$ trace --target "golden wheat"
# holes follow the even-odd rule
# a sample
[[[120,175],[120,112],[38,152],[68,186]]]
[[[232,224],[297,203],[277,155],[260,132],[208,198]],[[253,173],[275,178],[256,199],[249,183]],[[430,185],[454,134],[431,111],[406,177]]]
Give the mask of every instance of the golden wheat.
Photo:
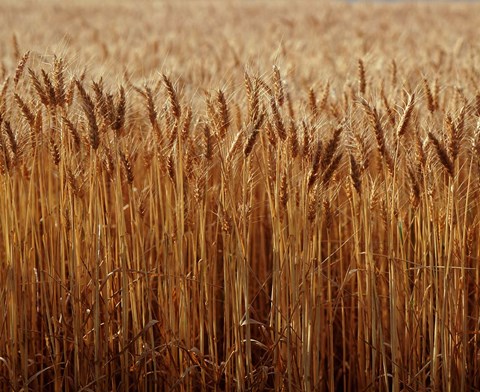
[[[0,30],[5,39],[0,66],[0,280],[0,391],[158,390],[325,391],[479,390],[480,280],[479,258],[480,132],[479,60],[476,42],[480,11],[476,4],[370,4],[255,2],[104,2],[54,3],[24,6],[6,1],[0,8],[7,17]]]

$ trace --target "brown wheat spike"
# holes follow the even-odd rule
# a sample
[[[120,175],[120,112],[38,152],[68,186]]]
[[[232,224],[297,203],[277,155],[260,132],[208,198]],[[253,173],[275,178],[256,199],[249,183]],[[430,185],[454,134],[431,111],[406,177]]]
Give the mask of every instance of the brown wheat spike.
[[[426,166],[426,156],[423,143],[418,130],[416,130],[415,133],[415,159],[418,164],[420,169],[422,173]]]
[[[314,89],[311,87],[309,90],[308,98],[309,104],[309,108],[311,115],[314,120],[318,117],[318,111],[316,95]]]
[[[2,87],[0,91],[0,102],[2,102],[2,104],[5,104],[6,98],[7,93],[10,81],[10,79],[8,76],[4,81],[2,85]],[[4,110],[2,110],[1,113],[4,113]]]
[[[193,138],[189,138],[187,142],[185,164],[185,171],[187,180],[191,183],[195,181],[195,170],[198,164],[197,155],[195,149],[196,147]]]
[[[19,147],[16,135],[15,134],[12,129],[11,125],[9,121],[3,121],[2,126],[4,133],[7,135],[8,139],[8,143],[11,152],[14,157],[17,156],[18,152],[18,147]]]
[[[14,93],[14,97],[15,101],[20,109],[22,113],[22,114],[27,121],[31,128],[34,126],[35,118],[33,114],[28,106],[17,93]]]
[[[252,151],[258,136],[259,131],[260,130],[254,127],[251,131],[247,138],[247,140],[244,147],[244,156],[247,158]]]
[[[366,113],[370,124],[374,130],[375,135],[377,143],[377,147],[380,154],[384,159],[387,165],[388,170],[392,174],[394,170],[394,164],[389,151],[387,148],[383,128],[376,108],[371,108],[367,101],[363,99],[361,102]]]
[[[318,141],[316,147],[314,154],[313,153],[312,165],[308,176],[307,185],[308,190],[310,191],[315,183],[318,176],[320,165],[320,160],[322,152],[322,145],[321,141]]]
[[[459,152],[459,135],[458,130],[450,114],[448,114],[445,119],[445,125],[447,129],[447,150],[452,162],[455,162]]]
[[[230,234],[232,229],[232,225],[231,220],[224,206],[222,204],[221,209],[221,223],[222,231],[226,234]]]
[[[90,145],[94,150],[98,149],[100,142],[100,138],[99,131],[95,114],[93,101],[85,90],[81,82],[76,80],[76,85],[78,90],[80,94],[82,106],[87,118],[89,126],[89,139]]]
[[[186,112],[184,116],[183,124],[180,135],[182,142],[186,142],[189,136],[192,119],[192,109],[189,105],[186,110]]]
[[[358,194],[361,195],[361,173],[360,168],[353,155],[351,154],[349,155],[350,163],[350,174],[353,185]]]
[[[288,137],[289,147],[289,152],[292,159],[296,158],[298,154],[299,150],[299,146],[297,130],[294,119],[290,119],[289,133]]]
[[[180,121],[181,113],[181,107],[178,98],[177,93],[173,85],[169,79],[165,74],[162,74],[163,82],[167,90],[168,95],[169,97],[170,107],[171,113],[177,123]]]
[[[454,178],[454,165],[444,147],[433,133],[429,131],[428,136],[434,146],[437,153],[437,155],[440,161],[450,176],[450,177]]]
[[[243,125],[242,116],[242,112],[238,103],[236,103],[234,104],[235,110],[235,124],[237,129],[241,129]]]
[[[267,119],[265,126],[265,132],[267,136],[269,142],[273,148],[276,148],[277,144],[277,137],[274,131],[273,132],[273,127],[270,121],[268,120]]]
[[[145,91],[145,95],[148,114],[148,117],[151,124],[154,128],[158,127],[158,123],[157,120],[158,114],[153,97],[152,90],[147,86],[144,87]]]
[[[168,149],[172,148],[176,141],[178,136],[178,124],[176,120],[170,121],[172,122],[167,123],[166,129],[168,130]]]
[[[41,115],[41,110],[38,110],[37,114],[34,117],[34,122],[33,126],[30,127],[29,136],[29,145],[32,152],[33,153],[35,153],[37,145],[37,136],[40,132],[37,131],[38,127],[39,127],[38,122],[42,121],[41,117],[40,119],[38,118],[42,116]]]
[[[396,122],[395,117],[395,112],[391,107],[385,92],[383,83],[382,82],[381,92],[380,90],[381,99],[387,113],[390,124],[394,127]]]
[[[6,146],[3,139],[2,135],[0,133],[0,174],[5,175],[10,172],[11,168],[11,162],[9,154]]]
[[[342,153],[341,152],[335,156],[332,160],[329,166],[325,170],[323,175],[322,182],[325,187],[327,187],[334,173],[337,169],[340,163],[342,157]]]
[[[398,138],[399,138],[404,135],[406,131],[408,128],[409,122],[411,117],[415,102],[415,94],[409,94],[409,96],[408,101],[403,114],[397,128],[397,132],[396,133]]]
[[[65,81],[64,78],[64,63],[63,59],[56,56],[54,56],[54,64],[53,77],[55,94],[58,105],[63,107],[65,105],[66,101]]]
[[[147,202],[150,196],[151,191],[149,187],[145,187],[142,191],[138,198],[138,204],[137,202],[138,208],[138,212],[142,219],[143,218],[144,218],[147,211]]]
[[[153,158],[155,154],[154,149],[150,146],[146,147],[146,148],[142,157],[143,164],[145,171],[148,171],[150,168],[152,164]]]
[[[272,193],[276,191],[276,180],[277,176],[276,169],[276,163],[277,161],[275,151],[272,149],[268,149],[271,151],[267,151],[267,170],[268,182],[268,186]]]
[[[253,86],[252,81],[247,71],[245,71],[244,74],[244,85],[247,97],[248,99],[252,94],[253,90]]]
[[[72,226],[71,223],[71,217],[70,212],[68,207],[66,207],[62,213],[63,221],[61,222],[62,226],[66,233],[70,233],[71,231]]]
[[[279,68],[275,65],[273,67],[273,81],[274,91],[276,103],[281,107],[283,106],[284,101],[285,97],[284,92],[283,85],[281,77]]]
[[[60,150],[53,136],[54,135],[52,135],[49,140],[50,154],[52,158],[53,163],[57,166],[59,165],[60,161]]]
[[[285,140],[287,136],[285,126],[282,119],[277,107],[275,100],[272,97],[271,102],[271,110],[273,118],[273,122],[274,128],[278,136],[281,140]]]
[[[97,111],[104,120],[105,123],[110,124],[110,115],[105,95],[103,89],[103,80],[101,77],[98,82],[92,81],[92,89],[94,93],[95,97],[95,107]]]
[[[358,73],[358,82],[359,90],[360,95],[364,96],[366,91],[366,74],[363,60],[362,59],[358,59],[358,65],[357,69]]]
[[[42,69],[41,71],[44,83],[44,87],[48,98],[49,103],[52,107],[57,105],[57,101],[54,87],[49,75],[46,71]]]
[[[42,110],[40,109],[38,109],[35,116],[34,129],[34,130],[36,134],[41,134],[43,130],[43,119]]]
[[[67,106],[71,106],[72,102],[73,102],[75,86],[75,80],[73,79],[71,79],[66,90],[65,95],[65,103]]]
[[[233,163],[233,159],[238,152],[239,151],[240,151],[242,146],[244,137],[243,138],[244,132],[239,131],[235,137],[235,139],[229,149],[227,155],[226,160],[227,164],[231,164]]]
[[[217,98],[218,114],[220,124],[219,125],[219,133],[220,141],[224,139],[226,135],[231,122],[230,114],[224,92],[222,90],[218,90],[217,94]]]
[[[312,223],[315,219],[317,215],[318,207],[318,196],[317,187],[316,185],[310,193],[309,191],[308,197],[307,218],[310,223]]]
[[[330,83],[328,80],[327,83],[325,85],[324,89],[320,102],[318,109],[319,111],[323,111],[327,106],[329,96],[330,92]]]
[[[332,116],[338,121],[342,121],[342,115],[343,117],[342,110],[342,106],[340,102],[332,102],[329,106],[329,108],[328,109]]]
[[[31,68],[28,69],[29,75],[35,90],[41,101],[44,106],[47,107],[49,106],[49,98],[43,87],[36,74]]]
[[[194,199],[196,203],[200,203],[204,197],[205,196],[206,176],[207,175],[204,174],[200,175],[195,178],[195,182],[193,194]]]
[[[75,126],[67,117],[63,116],[62,115],[62,119],[66,126],[73,141],[73,143],[74,147],[77,152],[80,150],[81,146],[81,139],[76,127]]]
[[[266,118],[265,111],[263,108],[260,111],[258,117],[257,115],[256,121],[252,124],[254,129],[259,129],[263,126],[265,118]]]
[[[208,124],[204,124],[203,129],[203,141],[204,153],[203,155],[206,160],[209,161],[212,159],[213,151],[213,146],[211,134]]]
[[[288,114],[291,117],[289,118],[295,119],[295,112],[292,99],[291,98],[290,93],[288,90],[285,94],[285,96],[287,104]]]
[[[287,205],[288,199],[288,188],[286,171],[285,170],[282,174],[279,192],[279,198],[281,207],[285,210]]]
[[[434,96],[433,98],[432,92],[428,83],[428,81],[425,77],[423,80],[423,86],[424,88],[427,101],[427,106],[429,111],[432,113],[436,110]]]
[[[116,108],[115,119],[113,123],[112,128],[115,132],[118,135],[122,130],[124,128],[126,111],[126,102],[125,91],[123,86],[120,86],[120,88],[117,107]]]
[[[19,81],[22,75],[26,64],[30,55],[30,51],[27,51],[22,57],[19,62],[15,71],[14,78],[14,86],[17,87]]]
[[[92,89],[94,90],[96,97],[102,97],[104,93],[104,82],[103,77],[100,77],[97,83],[96,81],[92,80]]]
[[[335,130],[331,138],[326,145],[321,163],[321,167],[324,169],[328,166],[329,166],[336,152],[340,142],[340,138],[343,130],[343,126],[338,126]]]
[[[304,156],[304,157],[308,158],[310,156],[311,152],[311,138],[309,130],[305,121],[303,119],[302,122],[302,129],[303,141],[302,152]]]
[[[421,192],[419,182],[416,175],[415,170],[410,167],[408,169],[408,175],[410,187],[409,198],[409,200],[413,208],[415,209],[419,206],[420,202]]]
[[[113,94],[107,93],[108,94],[105,94],[106,112],[105,122],[110,125],[115,121],[115,114],[116,112],[115,107],[114,98]]]
[[[129,158],[120,150],[119,149],[119,154],[120,160],[122,164],[123,170],[124,168],[125,178],[126,178],[128,183],[131,184],[133,183],[134,179],[133,169]]]
[[[86,67],[84,67],[81,74],[80,75],[77,79],[79,81],[82,83],[83,83],[86,77],[87,71]]]
[[[102,166],[104,169],[106,177],[107,182],[113,182],[114,178],[115,166],[115,162],[112,155],[110,148],[104,146],[101,157]]]
[[[169,177],[173,184],[174,182],[175,184],[175,162],[174,151],[172,148],[172,152],[169,155],[167,159],[167,165],[166,163],[167,168],[167,172]]]
[[[66,176],[68,185],[74,195],[80,198],[81,198],[82,194],[81,188],[78,183],[77,179],[78,175],[78,173],[74,173],[71,168],[67,165],[66,170]]]
[[[393,59],[391,60],[390,69],[390,78],[392,86],[395,87],[397,83],[397,65],[395,59]]]
[[[480,119],[478,119],[477,122],[475,129],[473,133],[472,144],[474,154],[476,154],[477,158],[480,158]]]

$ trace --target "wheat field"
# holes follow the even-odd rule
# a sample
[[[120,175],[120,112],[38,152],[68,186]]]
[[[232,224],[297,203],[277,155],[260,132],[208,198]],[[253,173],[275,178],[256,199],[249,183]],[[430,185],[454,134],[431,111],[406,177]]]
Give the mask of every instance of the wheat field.
[[[478,41],[480,5],[456,3],[390,4],[299,1],[73,1],[68,3],[6,0],[0,4],[0,277],[0,391],[480,391],[480,45]]]

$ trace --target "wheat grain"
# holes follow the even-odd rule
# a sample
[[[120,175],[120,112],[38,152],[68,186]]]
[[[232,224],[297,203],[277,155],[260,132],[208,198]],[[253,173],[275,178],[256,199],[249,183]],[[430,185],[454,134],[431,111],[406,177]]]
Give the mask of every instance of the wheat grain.
[[[76,85],[81,97],[82,101],[82,106],[87,118],[89,126],[89,139],[90,145],[94,150],[98,149],[100,142],[100,137],[96,118],[94,109],[94,105],[92,100],[83,87],[80,81],[76,81]]]
[[[397,137],[399,138],[403,136],[406,132],[407,131],[410,120],[415,102],[415,96],[416,95],[413,94],[409,95],[408,101],[403,114],[398,125],[397,130]]]
[[[360,95],[364,96],[366,92],[366,73],[363,61],[364,60],[360,59],[358,61],[358,90],[360,94]]]
[[[178,100],[177,93],[170,80],[164,73],[162,76],[164,85],[167,90],[168,95],[169,99],[171,112],[176,121],[179,122],[181,115],[181,108],[180,104]]]
[[[277,104],[281,107],[282,107],[285,99],[284,90],[279,68],[275,65],[273,68],[273,81],[275,96],[275,100]]]
[[[432,132],[428,132],[428,136],[435,148],[438,157],[440,161],[450,176],[450,177],[454,177],[454,165],[449,156],[443,145],[442,145],[438,139]]]
[[[17,87],[19,81],[23,73],[25,67],[30,55],[30,51],[27,51],[22,57],[19,62],[15,71],[14,79],[14,86]]]

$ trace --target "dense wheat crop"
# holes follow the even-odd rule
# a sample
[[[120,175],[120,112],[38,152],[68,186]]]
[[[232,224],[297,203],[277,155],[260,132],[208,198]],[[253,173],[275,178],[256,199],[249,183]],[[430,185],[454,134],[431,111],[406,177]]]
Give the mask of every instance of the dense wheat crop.
[[[463,391],[480,389],[480,205],[480,49],[477,32],[480,21],[480,7],[473,4],[352,4],[304,2],[209,1],[71,2],[3,2],[0,7],[0,345],[0,390],[5,391],[249,390],[322,391]]]

